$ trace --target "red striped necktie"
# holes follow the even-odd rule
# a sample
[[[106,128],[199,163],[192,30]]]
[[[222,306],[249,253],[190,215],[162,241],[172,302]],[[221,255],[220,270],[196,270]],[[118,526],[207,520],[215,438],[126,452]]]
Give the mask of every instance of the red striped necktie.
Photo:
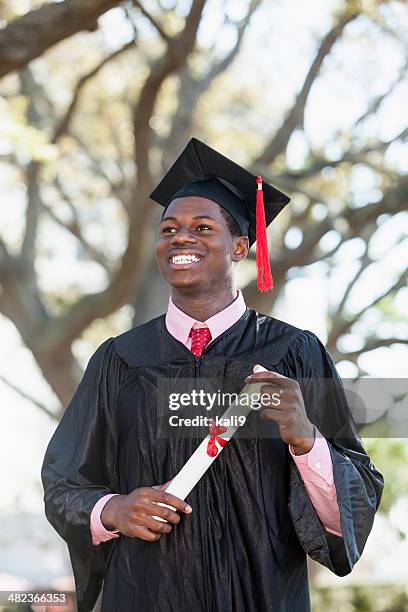
[[[193,326],[190,332],[191,342],[191,352],[197,357],[199,357],[212,338],[211,333],[208,327],[200,327],[196,328]]]

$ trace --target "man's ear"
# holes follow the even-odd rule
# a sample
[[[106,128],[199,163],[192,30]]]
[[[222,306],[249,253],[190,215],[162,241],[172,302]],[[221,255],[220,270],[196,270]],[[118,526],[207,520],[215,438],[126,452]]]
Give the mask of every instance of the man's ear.
[[[244,236],[239,236],[241,237],[234,238],[234,252],[233,250],[234,255],[233,259],[237,262],[243,260],[247,256],[249,249],[249,242],[248,237]]]

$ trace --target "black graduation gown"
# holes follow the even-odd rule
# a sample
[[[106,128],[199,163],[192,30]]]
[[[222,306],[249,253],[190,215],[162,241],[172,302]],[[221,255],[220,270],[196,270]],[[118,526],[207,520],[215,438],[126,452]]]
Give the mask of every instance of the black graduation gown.
[[[349,416],[344,392],[332,358],[315,334],[248,309],[239,320],[206,348],[198,359],[166,330],[164,315],[103,343],[91,358],[81,382],[47,448],[42,470],[46,516],[68,545],[75,578],[79,612],[91,611],[103,585],[102,611],[195,612],[307,612],[310,608],[306,554],[340,576],[348,574],[362,553],[382,494],[383,480],[366,453]],[[89,527],[90,513],[96,501],[109,492],[127,494],[138,487],[165,483],[175,475],[195,450],[202,438],[159,437],[158,380],[207,379],[240,380],[240,388],[256,362],[291,378],[314,380],[312,388],[302,387],[309,417],[328,440],[332,460],[343,539],[326,532],[312,504],[286,444],[276,434],[276,425],[252,412],[248,420],[260,435],[236,435],[187,498],[194,511],[155,543],[124,536],[93,546]],[[322,392],[321,379],[333,381],[331,392]],[[263,435],[275,426],[275,435]]]

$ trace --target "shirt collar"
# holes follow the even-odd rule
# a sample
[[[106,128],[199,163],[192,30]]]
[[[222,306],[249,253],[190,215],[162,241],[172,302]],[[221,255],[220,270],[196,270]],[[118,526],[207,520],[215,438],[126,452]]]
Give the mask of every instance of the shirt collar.
[[[237,289],[237,296],[231,304],[205,321],[211,333],[212,340],[219,336],[235,323],[243,315],[246,310],[246,305],[241,291]],[[186,345],[188,340],[190,331],[196,320],[182,311],[175,305],[170,295],[165,321],[167,329],[176,339]]]

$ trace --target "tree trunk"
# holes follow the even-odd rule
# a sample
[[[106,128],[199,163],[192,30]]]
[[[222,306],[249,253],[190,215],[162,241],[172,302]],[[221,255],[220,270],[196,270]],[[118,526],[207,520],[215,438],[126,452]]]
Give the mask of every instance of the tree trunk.
[[[82,371],[72,353],[70,348],[65,350],[47,353],[43,353],[33,350],[33,355],[37,362],[45,378],[53,390],[60,401],[62,407],[58,416],[62,416],[64,409],[71,399],[78,385],[82,375]]]
[[[119,4],[120,0],[66,0],[62,2],[48,3],[14,20],[1,31],[0,38],[0,78],[14,70],[20,69],[27,65],[30,61],[38,57],[53,45],[85,29],[92,30],[97,29],[97,19],[108,10]]]
[[[145,272],[145,279],[141,285],[143,286],[143,291],[138,292],[133,301],[133,305],[135,310],[133,321],[133,326],[139,325],[166,312],[170,292],[158,269],[157,262],[153,254]]]

